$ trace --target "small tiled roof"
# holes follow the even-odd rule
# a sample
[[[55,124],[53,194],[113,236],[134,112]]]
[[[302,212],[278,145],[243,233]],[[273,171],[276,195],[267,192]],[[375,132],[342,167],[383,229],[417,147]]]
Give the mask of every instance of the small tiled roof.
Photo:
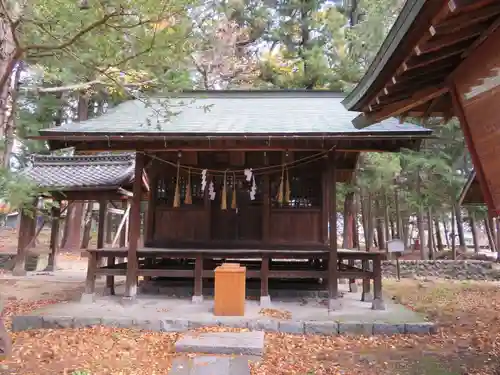
[[[351,121],[358,115],[354,112],[349,112],[342,104],[343,94],[321,91],[203,91],[201,92],[185,92],[169,99],[163,98],[154,98],[146,100],[129,100],[107,111],[104,115],[82,122],[66,124],[59,127],[39,131],[42,136],[67,135],[77,135],[81,134],[99,136],[144,134],[151,135],[205,135],[210,136],[248,134],[323,135],[339,135],[343,136],[357,135],[397,133],[412,136],[425,136],[430,134],[431,130],[416,126],[401,125],[397,119],[389,119],[362,130],[355,129]],[[167,109],[178,114],[169,115]]]
[[[58,156],[34,155],[32,165],[21,172],[22,174],[42,188],[48,188],[60,190],[97,189],[102,189],[107,188],[112,189],[120,187],[131,183],[134,175],[135,155],[130,153],[122,154],[96,155]]]

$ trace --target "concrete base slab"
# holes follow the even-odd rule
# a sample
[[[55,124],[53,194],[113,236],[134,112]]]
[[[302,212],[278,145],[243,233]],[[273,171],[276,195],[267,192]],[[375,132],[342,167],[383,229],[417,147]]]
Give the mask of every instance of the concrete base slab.
[[[245,375],[250,375],[249,360],[247,356],[229,357],[199,356],[193,358],[181,357],[174,360],[172,367],[168,374],[171,375]]]
[[[91,303],[95,302],[95,294],[91,293],[82,293],[80,300],[81,303]]]
[[[329,302],[327,298],[286,298],[272,297],[272,309],[289,313],[289,320],[263,315],[259,300],[245,300],[245,315],[241,317],[220,317],[213,314],[214,300],[206,295],[201,303],[192,303],[192,298],[174,298],[162,296],[137,296],[132,304],[123,304],[124,284],[117,283],[115,296],[87,295],[94,303],[67,302],[45,306],[26,315],[13,317],[13,331],[32,329],[92,326],[99,323],[105,326],[167,332],[185,332],[202,327],[210,327],[247,328],[254,331],[277,332],[296,334],[338,334],[335,326],[345,322],[364,325],[363,332],[369,332],[375,324],[379,324],[374,331],[391,332],[395,329],[399,334],[404,327],[404,333],[427,334],[435,331],[433,323],[427,323],[425,317],[391,300],[385,301],[386,310],[371,310],[373,304],[361,301],[361,293],[348,293],[348,285],[339,286],[339,292],[344,294],[340,300],[333,300],[330,307],[338,307],[338,301],[343,301],[339,310],[328,310]],[[351,326],[345,331],[359,331]],[[55,276],[42,276],[51,279]]]
[[[268,308],[272,306],[271,300],[270,296],[261,296],[260,299],[260,306],[263,308]]]
[[[340,298],[335,298],[337,299],[329,299],[328,304],[328,308],[329,312],[333,311],[337,311],[342,309],[342,302]]]
[[[254,331],[252,332],[214,332],[197,334],[193,335],[187,334],[175,343],[175,348],[176,352],[215,354],[226,354],[245,355],[262,356],[264,349],[264,332],[260,331]]]
[[[371,293],[362,293],[361,300],[361,301],[366,302],[372,302],[373,300],[373,294]]]
[[[383,300],[379,298],[375,298],[377,299],[373,299],[372,306],[372,310],[385,310],[386,308],[386,306]]]
[[[203,296],[193,296],[192,299],[192,303],[195,304],[202,304],[204,300]]]

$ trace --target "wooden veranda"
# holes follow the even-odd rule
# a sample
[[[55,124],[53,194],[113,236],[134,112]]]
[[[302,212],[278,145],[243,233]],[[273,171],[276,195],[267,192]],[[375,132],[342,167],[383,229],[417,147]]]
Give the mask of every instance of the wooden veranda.
[[[96,275],[106,275],[109,291],[113,293],[113,276],[126,275],[125,299],[131,300],[136,296],[138,277],[193,278],[193,302],[201,301],[203,279],[213,277],[214,268],[226,259],[238,259],[247,266],[247,277],[261,279],[261,303],[270,303],[268,282],[270,278],[323,279],[329,294],[329,309],[339,309],[338,278],[363,279],[364,299],[370,295],[370,279],[374,282],[373,308],[384,308],[382,296],[381,254],[337,250],[337,183],[350,181],[361,151],[392,152],[405,148],[418,149],[422,139],[430,136],[432,131],[413,125],[402,127],[397,120],[391,119],[363,130],[357,130],[351,125],[352,115],[341,106],[342,95],[330,92],[292,91],[205,91],[177,93],[168,98],[151,98],[152,105],[145,105],[143,101],[128,101],[100,117],[81,123],[41,131],[39,138],[47,140],[52,150],[70,146],[83,151],[114,150],[133,150],[135,155],[133,195],[130,218],[130,242],[128,248],[91,250],[90,254],[85,299],[93,299]],[[141,175],[148,174],[151,190],[147,197],[144,233],[144,247],[139,247],[138,242],[141,226]],[[164,107],[170,105],[180,108],[180,115],[165,118],[158,115]],[[127,256],[127,262],[115,263],[115,258]],[[98,267],[102,258],[108,258],[107,266]],[[287,259],[302,259],[308,262],[291,262]]]

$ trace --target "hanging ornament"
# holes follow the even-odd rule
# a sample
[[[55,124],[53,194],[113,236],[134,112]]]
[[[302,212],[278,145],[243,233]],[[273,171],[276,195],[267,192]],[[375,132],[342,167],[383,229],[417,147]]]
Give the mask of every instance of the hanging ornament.
[[[201,185],[201,191],[204,192],[205,192],[205,190],[207,182],[207,169],[203,169],[201,174],[202,178]]]
[[[257,187],[255,180],[255,176],[253,174],[252,179],[252,184],[250,192],[250,198],[252,201],[255,200],[256,197]]]
[[[227,185],[226,172],[224,172],[224,177],[222,193],[221,198],[221,209],[222,211],[227,210]]]
[[[174,196],[173,207],[176,208],[180,207],[180,188],[179,184],[180,174],[180,160],[178,160],[177,165],[177,171],[176,180],[175,191]]]
[[[192,204],[191,177],[190,168],[188,171],[188,177],[186,189],[185,194],[184,204],[190,205]]]
[[[278,203],[283,204],[284,198],[284,170],[285,172],[284,165],[282,167],[282,172],[279,186],[278,190],[278,194],[277,199]]]
[[[234,172],[233,173],[233,185],[232,194],[231,209],[237,209],[237,198],[236,191],[237,185],[236,176]]]
[[[290,187],[289,174],[289,170],[290,169],[286,168],[286,178],[285,187],[284,202],[285,204],[289,204],[290,202],[291,191]]]
[[[213,181],[210,181],[209,185],[209,189],[208,194],[209,194],[209,198],[211,201],[215,200],[216,194]]]
[[[245,177],[247,182],[250,182],[252,178],[253,172],[251,168],[249,169],[245,169],[244,172]]]

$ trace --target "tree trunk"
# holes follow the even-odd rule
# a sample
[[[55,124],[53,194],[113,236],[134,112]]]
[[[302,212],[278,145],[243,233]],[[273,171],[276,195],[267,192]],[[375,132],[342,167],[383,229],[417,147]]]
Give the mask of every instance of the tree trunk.
[[[471,230],[472,237],[474,249],[474,252],[477,254],[480,250],[477,229],[475,214],[474,212],[469,211],[469,219]]]
[[[456,229],[455,231],[456,225],[456,212],[455,207],[452,207],[451,214],[451,244],[452,260],[456,260],[457,259],[456,242]]]
[[[396,228],[397,238],[401,238],[403,231],[403,223],[402,216],[400,208],[399,199],[399,191],[397,187],[395,190],[395,195],[394,197],[395,201],[396,221]],[[408,244],[408,243],[406,241],[405,246],[406,249]]]
[[[439,218],[434,219],[435,231],[437,250],[440,252],[444,250],[444,248],[441,233],[439,222]]]
[[[490,248],[490,251],[495,252],[496,250],[496,246],[494,238],[490,224],[490,221],[488,217],[487,216],[484,220],[484,224],[486,233],[488,239],[488,243]]]
[[[372,197],[371,193],[368,193],[367,206],[367,219],[368,239],[368,243],[367,248],[369,252],[371,248],[374,244],[374,223],[373,212],[372,201]]]
[[[444,216],[443,218],[443,225],[445,237],[446,245],[447,248],[451,248],[450,247],[449,231],[448,228],[447,220]],[[453,219],[453,214],[452,217]]]
[[[68,250],[79,249],[81,242],[80,240],[81,236],[81,231],[84,209],[84,203],[80,202],[72,202],[72,211],[68,211],[66,218],[65,228],[66,234],[66,241],[62,245],[63,248]],[[83,93],[79,95],[78,102],[78,121],[83,121],[88,119],[88,108],[89,104],[88,99]]]
[[[417,222],[419,234],[420,244],[420,251],[421,259],[424,260],[426,259],[425,246],[424,220],[424,211],[422,203],[420,202],[419,204]],[[419,171],[417,173],[417,191],[418,199],[422,200],[421,191],[421,183]]]
[[[343,235],[343,239],[342,248],[347,249],[353,249],[354,221],[354,192],[348,192],[345,197],[344,204],[344,214]]]
[[[15,133],[16,125],[16,116],[18,93],[19,89],[20,77],[23,67],[22,63],[20,62],[15,72],[13,84],[10,95],[10,113],[5,123],[4,136],[4,146],[2,160],[4,168],[9,169],[10,165],[11,156],[14,144]]]
[[[358,249],[359,250],[361,249],[360,245],[359,230],[359,224],[358,220],[359,216],[359,202],[360,200],[359,195],[355,195],[354,200],[354,224],[353,243],[354,247]]]
[[[428,234],[428,255],[430,260],[434,260],[435,259],[434,238],[432,209],[428,207],[427,214]]]
[[[89,247],[90,242],[91,238],[91,233],[93,218],[93,207],[94,205],[92,201],[88,201],[86,205],[85,214],[84,226],[82,240],[80,249],[88,249]]]
[[[384,192],[384,198],[383,205],[384,205],[383,209],[384,213],[384,217],[385,241],[389,241],[390,237],[390,231],[389,233],[391,222],[390,224],[389,217],[389,208],[387,196]],[[384,243],[384,248],[387,248],[386,243]]]
[[[454,205],[455,214],[457,227],[457,231],[459,242],[459,248],[462,252],[466,252],[466,248],[465,241],[463,225],[461,209],[459,205]]]
[[[385,250],[384,225],[382,218],[383,214],[382,209],[379,198],[378,197],[375,201],[375,211],[376,217],[375,221],[376,223],[377,243],[379,250]]]

